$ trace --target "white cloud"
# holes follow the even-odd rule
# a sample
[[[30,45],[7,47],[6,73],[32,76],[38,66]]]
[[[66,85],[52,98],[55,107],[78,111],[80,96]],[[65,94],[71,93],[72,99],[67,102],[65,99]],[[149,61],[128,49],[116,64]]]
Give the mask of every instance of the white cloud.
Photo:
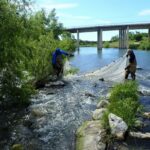
[[[141,10],[143,11],[139,12],[139,16],[143,16],[150,15],[150,9],[145,9],[147,10]]]
[[[53,8],[58,9],[67,9],[76,7],[79,5],[76,3],[60,3],[52,1],[42,1],[44,2],[35,3],[34,7],[37,11],[38,10],[42,8],[48,11],[51,11]]]

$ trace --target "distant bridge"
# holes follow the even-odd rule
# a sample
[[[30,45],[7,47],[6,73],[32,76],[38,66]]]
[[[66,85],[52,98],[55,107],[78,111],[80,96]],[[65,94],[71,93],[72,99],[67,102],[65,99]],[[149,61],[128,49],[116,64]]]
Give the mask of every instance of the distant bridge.
[[[150,23],[136,23],[134,24],[124,24],[108,25],[102,25],[82,27],[77,27],[67,28],[66,31],[68,31],[72,33],[77,33],[77,47],[79,47],[79,33],[84,32],[97,32],[97,45],[98,49],[102,49],[103,45],[102,44],[102,32],[105,31],[119,30],[119,48],[124,49],[124,48],[128,48],[128,34],[129,30],[142,29],[148,29],[148,35],[150,39]]]

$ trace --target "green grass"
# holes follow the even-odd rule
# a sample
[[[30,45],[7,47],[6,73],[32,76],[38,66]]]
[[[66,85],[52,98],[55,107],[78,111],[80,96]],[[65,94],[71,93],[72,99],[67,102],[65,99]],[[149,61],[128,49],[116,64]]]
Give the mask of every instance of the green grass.
[[[136,120],[136,114],[141,110],[141,106],[138,100],[138,90],[137,92],[138,87],[137,83],[134,81],[129,81],[127,82],[115,85],[114,88],[111,89],[110,94],[111,92],[110,100],[110,104],[108,106],[108,111],[103,117],[103,123],[106,128],[108,128],[108,115],[109,113],[113,113],[120,117],[127,123],[128,127],[128,129],[130,129],[134,128],[134,124]]]

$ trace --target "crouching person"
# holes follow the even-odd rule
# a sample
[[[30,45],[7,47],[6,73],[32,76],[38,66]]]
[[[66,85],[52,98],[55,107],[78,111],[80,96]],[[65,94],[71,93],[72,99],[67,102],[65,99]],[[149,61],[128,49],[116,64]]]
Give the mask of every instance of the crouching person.
[[[64,68],[63,63],[63,59],[62,55],[68,56],[69,54],[66,52],[58,48],[55,48],[57,49],[53,52],[52,57],[52,64],[54,72],[57,76],[57,78],[63,75],[63,66]]]

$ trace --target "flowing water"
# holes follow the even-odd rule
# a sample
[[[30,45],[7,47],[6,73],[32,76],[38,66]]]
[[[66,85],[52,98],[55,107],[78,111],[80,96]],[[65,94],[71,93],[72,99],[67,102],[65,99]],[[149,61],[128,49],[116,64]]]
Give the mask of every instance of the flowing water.
[[[11,130],[9,130],[9,136],[1,138],[0,145],[1,149],[8,150],[14,144],[22,144],[25,149],[32,150],[75,150],[75,133],[77,128],[81,125],[83,121],[91,119],[92,115],[92,111],[94,111],[97,103],[100,97],[105,97],[107,93],[112,86],[112,83],[107,81],[103,82],[96,76],[88,77],[90,76],[83,76],[89,72],[92,72],[108,64],[122,56],[123,56],[126,50],[112,49],[113,48],[98,50],[93,47],[88,48],[84,47],[75,52],[75,56],[70,60],[70,64],[75,67],[79,68],[79,75],[65,77],[62,81],[66,84],[57,86],[48,84],[45,88],[41,89],[38,93],[31,98],[32,103],[25,113],[19,119],[14,117],[12,119],[18,120],[11,126]],[[150,102],[148,102],[150,94],[150,91],[146,89],[149,85],[150,75],[150,52],[146,51],[135,51],[137,58],[138,66],[144,70],[139,70],[141,75],[139,78],[143,84],[142,88],[143,88],[142,92],[145,92],[145,96],[142,96],[143,100],[142,101],[144,105],[146,104],[148,110],[150,110]],[[145,79],[147,81],[144,83]]]

